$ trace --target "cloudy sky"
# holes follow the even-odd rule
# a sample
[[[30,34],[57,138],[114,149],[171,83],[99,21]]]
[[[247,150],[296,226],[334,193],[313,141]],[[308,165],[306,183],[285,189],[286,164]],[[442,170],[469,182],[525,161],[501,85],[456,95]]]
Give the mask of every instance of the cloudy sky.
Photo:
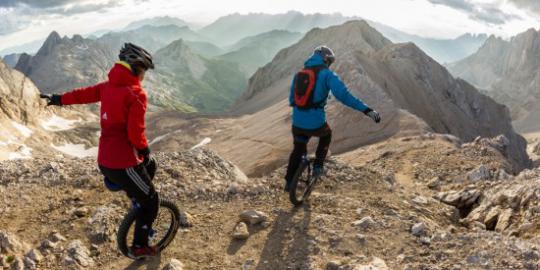
[[[452,38],[467,32],[494,34],[505,37],[510,37],[531,27],[540,28],[540,0],[359,0],[229,0],[225,1],[209,0],[176,1],[168,0],[0,0],[0,50],[16,45],[44,38],[53,30],[57,30],[62,35],[85,34],[104,29],[118,29],[126,26],[129,22],[149,17],[166,15],[179,17],[187,21],[202,24],[209,23],[221,16],[232,13],[247,13],[251,12],[282,13],[292,9],[306,13],[329,13],[338,12],[348,16],[358,16],[383,23],[403,31],[428,37],[445,38]]]

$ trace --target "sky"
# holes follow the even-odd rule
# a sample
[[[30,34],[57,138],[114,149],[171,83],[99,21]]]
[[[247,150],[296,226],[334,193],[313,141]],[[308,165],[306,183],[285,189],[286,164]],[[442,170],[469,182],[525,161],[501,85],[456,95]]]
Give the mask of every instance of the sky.
[[[340,13],[347,16],[356,16],[379,22],[409,33],[426,37],[441,38],[453,38],[465,33],[486,33],[508,38],[531,28],[540,28],[540,0],[363,0],[229,0],[225,1],[209,0],[184,1],[162,0],[0,0],[0,50],[10,47],[45,38],[51,31],[56,30],[62,35],[86,34],[105,29],[113,30],[122,28],[132,21],[158,16],[173,16],[200,25],[209,24],[221,16],[233,13],[261,12],[275,14],[294,10],[306,13]]]

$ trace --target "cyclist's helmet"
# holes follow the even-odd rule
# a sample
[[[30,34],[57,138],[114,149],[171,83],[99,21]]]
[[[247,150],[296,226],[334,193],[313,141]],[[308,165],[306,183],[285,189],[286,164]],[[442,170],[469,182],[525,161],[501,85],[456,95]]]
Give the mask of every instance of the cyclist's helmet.
[[[335,61],[335,55],[333,51],[328,47],[323,45],[321,45],[314,50],[314,54],[316,54],[322,56],[325,63],[326,64],[329,66]]]
[[[154,69],[153,59],[150,53],[144,49],[138,46],[131,43],[125,43],[121,50],[120,49],[119,59],[128,63],[133,67],[137,66],[145,70]]]

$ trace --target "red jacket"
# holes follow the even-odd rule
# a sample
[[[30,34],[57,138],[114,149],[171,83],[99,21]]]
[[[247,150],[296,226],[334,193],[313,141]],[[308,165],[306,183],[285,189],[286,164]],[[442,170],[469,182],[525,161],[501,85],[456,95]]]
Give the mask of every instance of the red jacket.
[[[137,149],[141,150],[148,147],[148,143],[145,134],[145,114],[147,106],[147,97],[145,92],[141,87],[139,79],[130,72],[129,66],[122,63],[117,63],[110,71],[108,75],[109,80],[96,85],[85,88],[77,89],[62,95],[61,101],[63,105],[82,104],[101,102],[101,135],[99,145],[98,158],[98,162],[101,166],[112,169],[122,169],[132,167],[137,165],[143,161],[143,157],[137,154]]]

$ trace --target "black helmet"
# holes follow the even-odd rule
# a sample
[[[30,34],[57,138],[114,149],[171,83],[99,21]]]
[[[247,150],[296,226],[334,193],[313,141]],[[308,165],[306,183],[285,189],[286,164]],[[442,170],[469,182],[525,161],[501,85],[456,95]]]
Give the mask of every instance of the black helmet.
[[[322,56],[325,63],[329,66],[335,61],[335,55],[333,51],[328,47],[323,45],[321,45],[314,50],[314,54],[316,54]]]
[[[154,69],[154,66],[151,54],[144,49],[138,46],[131,43],[125,43],[121,50],[120,49],[119,59],[126,62],[132,66],[137,66],[142,68],[145,70]]]

